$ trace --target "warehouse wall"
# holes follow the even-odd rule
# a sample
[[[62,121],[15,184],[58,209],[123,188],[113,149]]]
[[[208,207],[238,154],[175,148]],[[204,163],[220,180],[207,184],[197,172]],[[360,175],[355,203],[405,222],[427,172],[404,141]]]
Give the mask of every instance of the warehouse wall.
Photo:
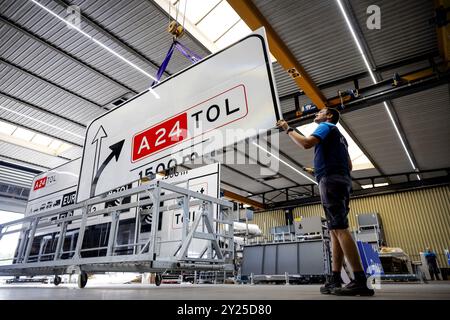
[[[450,186],[430,188],[357,198],[351,200],[350,205],[349,221],[351,230],[356,229],[356,214],[369,213],[379,213],[381,217],[384,228],[387,245],[391,247],[400,247],[409,255],[412,260],[420,260],[419,252],[424,250],[426,246],[430,246],[438,254],[440,267],[447,267],[447,262],[444,255],[444,248],[450,249]],[[285,225],[284,210],[278,210],[256,213],[253,223],[257,223],[270,241],[269,233],[271,227]],[[324,215],[320,204],[315,204],[298,207],[294,209],[294,218],[301,216],[306,217],[311,216]]]

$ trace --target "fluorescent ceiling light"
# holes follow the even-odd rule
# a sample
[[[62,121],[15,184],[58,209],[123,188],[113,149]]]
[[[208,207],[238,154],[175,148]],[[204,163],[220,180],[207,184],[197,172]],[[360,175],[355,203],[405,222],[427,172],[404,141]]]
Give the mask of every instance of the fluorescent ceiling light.
[[[416,167],[410,155],[402,138],[399,130],[396,124],[386,102],[384,102],[385,109],[389,116],[391,121],[394,125],[394,127],[398,137],[400,140],[404,150],[405,151],[413,169],[416,170]]]
[[[375,183],[377,184],[372,185],[374,184],[361,185],[362,188],[365,189],[377,187],[386,186],[390,184],[388,183]]]
[[[257,147],[264,151],[279,161],[284,164],[291,169],[305,178],[317,185],[318,184],[317,182],[294,167],[277,156],[272,153],[266,149],[257,144],[254,140],[253,143],[256,147]]]
[[[340,0],[336,0],[343,16],[346,22],[351,34],[358,49],[360,53],[374,84],[378,83],[372,71],[372,69],[366,57],[358,39],[352,25],[342,4]],[[388,107],[386,102],[384,102],[384,106],[395,129],[400,140],[404,150],[412,166],[413,170],[417,170],[417,169],[403,140],[401,136],[398,128]],[[417,177],[420,181],[420,177],[418,174]]]
[[[84,140],[84,136],[79,135],[68,130],[52,125],[48,123],[23,114],[0,105],[0,109],[1,109],[19,116],[27,119],[49,127],[60,131],[71,135],[81,139]]]
[[[13,127],[13,131],[0,129],[0,140],[1,140],[30,149],[45,153],[54,156],[58,156],[72,147],[72,145],[51,137],[36,133],[30,130],[20,127],[9,124],[3,121],[0,121],[0,128],[9,128]]]
[[[363,152],[349,135],[343,127],[338,123],[337,126],[344,137],[347,141],[348,145],[348,150],[350,158],[352,161],[353,169],[354,171],[366,169],[370,169],[374,168],[374,166]],[[318,125],[313,122],[308,124],[297,127],[297,131],[298,130],[305,136],[310,136],[314,132]]]
[[[112,54],[132,67],[151,79],[158,82],[156,78],[135,64],[124,57],[107,46],[90,35],[83,31],[75,25],[71,23],[43,5],[38,2],[34,0],[29,0],[31,1],[61,21],[65,23],[72,28],[77,31],[84,36],[98,45]],[[154,95],[158,99],[160,98],[153,89],[149,88],[149,89]]]
[[[344,17],[351,34],[360,53],[368,71],[374,83],[377,83],[376,79],[373,73],[369,63],[360,44],[352,25],[340,0],[337,0],[337,2],[341,11],[341,12]]]

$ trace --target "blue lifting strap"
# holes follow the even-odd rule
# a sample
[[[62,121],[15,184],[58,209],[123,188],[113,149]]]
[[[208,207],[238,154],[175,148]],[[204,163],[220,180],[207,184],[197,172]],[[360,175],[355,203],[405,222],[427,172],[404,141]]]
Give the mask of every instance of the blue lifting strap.
[[[151,88],[152,88],[158,83],[167,67],[171,58],[175,48],[189,60],[193,63],[195,63],[201,60],[202,58],[191,50],[176,40],[174,39],[167,53],[165,58],[162,63],[158,71],[156,76],[156,80],[151,84]]]

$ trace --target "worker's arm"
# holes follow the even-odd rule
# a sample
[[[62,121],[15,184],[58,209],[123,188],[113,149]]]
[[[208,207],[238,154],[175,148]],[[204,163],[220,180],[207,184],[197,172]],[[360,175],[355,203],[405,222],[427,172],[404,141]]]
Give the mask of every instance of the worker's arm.
[[[348,156],[349,170],[350,171],[352,171],[353,166],[352,165],[352,161],[350,157],[351,156]]]
[[[312,148],[314,146],[320,142],[320,139],[314,136],[305,137],[295,131],[292,131],[288,134],[292,140],[298,145],[306,149]],[[279,120],[276,125],[286,131],[289,127],[289,126],[285,120]]]

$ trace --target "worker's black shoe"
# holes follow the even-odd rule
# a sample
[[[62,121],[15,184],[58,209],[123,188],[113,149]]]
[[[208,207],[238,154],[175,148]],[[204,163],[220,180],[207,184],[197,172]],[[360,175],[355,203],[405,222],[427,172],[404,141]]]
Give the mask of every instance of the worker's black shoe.
[[[325,285],[320,287],[320,293],[323,294],[334,294],[336,288],[341,288],[341,283],[332,281],[328,281],[324,284]]]
[[[338,296],[373,296],[374,294],[374,290],[368,288],[366,283],[364,282],[357,282],[353,280],[349,283],[349,284],[342,288],[337,288],[334,290],[334,294]]]

